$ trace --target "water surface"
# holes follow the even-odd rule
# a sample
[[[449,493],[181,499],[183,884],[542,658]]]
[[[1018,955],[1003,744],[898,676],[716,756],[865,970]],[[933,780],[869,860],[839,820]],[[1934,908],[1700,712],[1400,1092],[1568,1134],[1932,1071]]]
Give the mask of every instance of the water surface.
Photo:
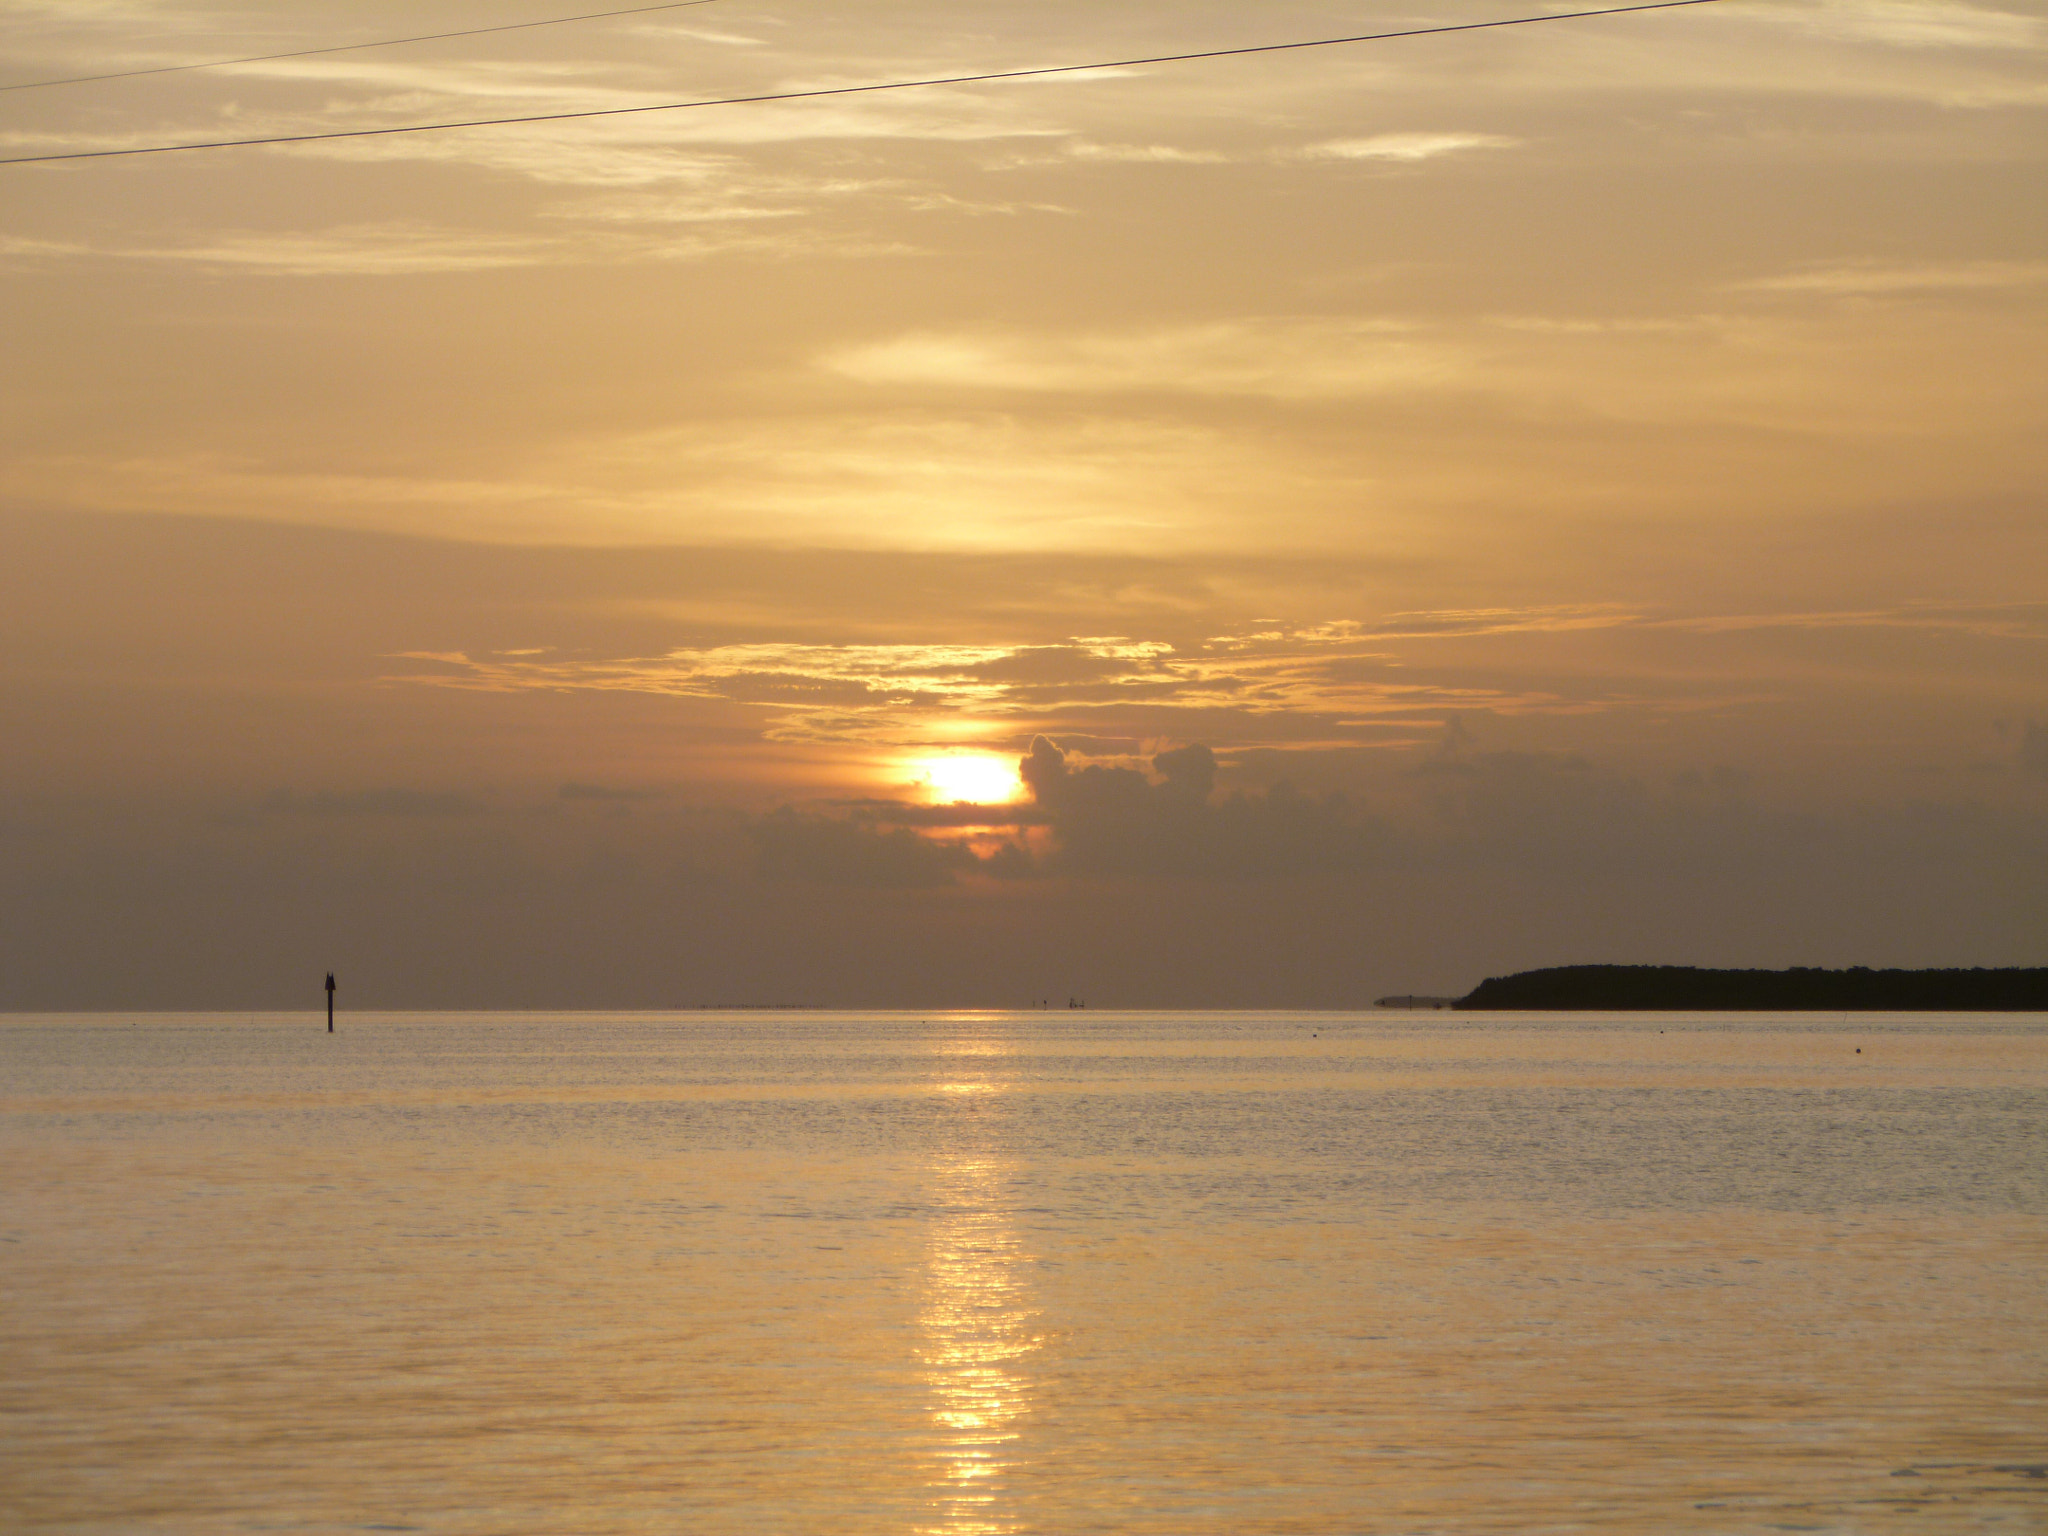
[[[2048,1018],[2033,1016],[1053,1013],[344,1015],[334,1037],[311,1014],[0,1017],[0,1526],[16,1532],[1001,1533],[2019,1531],[2048,1530]]]

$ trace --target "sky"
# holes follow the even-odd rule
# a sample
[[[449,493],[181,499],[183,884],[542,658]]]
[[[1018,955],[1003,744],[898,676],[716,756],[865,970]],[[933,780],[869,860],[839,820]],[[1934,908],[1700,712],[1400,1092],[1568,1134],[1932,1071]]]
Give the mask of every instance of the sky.
[[[0,165],[7,356],[0,392],[0,1008],[314,1007],[333,968],[344,1007],[1089,1006],[1351,1007],[1550,963],[2048,965],[2048,4],[1913,0],[1719,0],[1682,8],[1035,78],[317,142]],[[565,17],[543,0],[7,1],[6,85],[147,69],[134,77],[0,91],[0,158],[680,103],[1543,16],[1526,3],[746,0],[197,70],[165,67]]]

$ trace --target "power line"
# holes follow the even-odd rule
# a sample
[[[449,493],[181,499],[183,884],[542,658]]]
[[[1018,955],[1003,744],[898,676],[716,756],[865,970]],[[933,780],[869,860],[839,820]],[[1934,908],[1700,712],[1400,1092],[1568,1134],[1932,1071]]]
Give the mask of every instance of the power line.
[[[671,0],[671,3],[425,35],[307,49],[240,58],[170,65],[78,77],[0,84],[0,92],[124,79],[158,74],[214,68],[481,35],[656,12],[714,3],[714,0]]]
[[[1646,3],[1378,33],[1075,64],[677,102],[447,122],[71,152],[0,159],[0,165],[36,163],[363,138],[492,126],[512,126],[712,107],[827,98],[936,86],[973,84],[1344,45],[1711,4],[1721,0],[1652,0]]]

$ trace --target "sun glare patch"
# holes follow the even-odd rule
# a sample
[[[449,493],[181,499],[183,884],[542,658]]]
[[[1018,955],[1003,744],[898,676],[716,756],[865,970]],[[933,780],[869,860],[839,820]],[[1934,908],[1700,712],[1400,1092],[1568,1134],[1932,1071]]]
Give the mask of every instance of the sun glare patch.
[[[1014,759],[985,755],[950,755],[923,759],[916,764],[918,780],[938,802],[945,803],[997,804],[1014,800],[1022,789]]]

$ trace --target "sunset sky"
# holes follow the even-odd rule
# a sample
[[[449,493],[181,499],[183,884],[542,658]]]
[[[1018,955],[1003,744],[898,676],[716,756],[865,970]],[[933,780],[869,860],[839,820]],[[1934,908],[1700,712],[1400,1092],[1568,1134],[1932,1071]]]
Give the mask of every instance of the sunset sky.
[[[1910,0],[1726,0],[1643,13],[986,83],[401,135],[0,166],[7,367],[0,374],[0,1008],[314,1006],[327,968],[355,1006],[1028,1005],[1354,1005],[1548,963],[2048,965],[2048,4]],[[1544,14],[1518,4],[711,0],[698,6],[435,41],[0,92],[0,158],[589,110],[1104,61]],[[6,86],[569,16],[544,0],[9,1]]]

